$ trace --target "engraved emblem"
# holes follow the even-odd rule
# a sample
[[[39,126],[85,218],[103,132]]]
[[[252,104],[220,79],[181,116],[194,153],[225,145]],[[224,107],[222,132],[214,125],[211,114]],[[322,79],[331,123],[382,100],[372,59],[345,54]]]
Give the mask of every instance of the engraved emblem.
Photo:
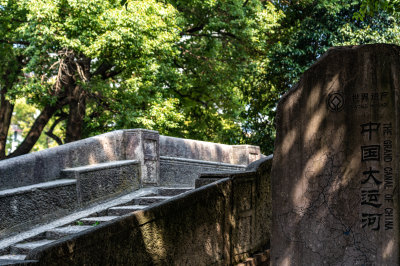
[[[341,92],[336,92],[328,95],[327,102],[327,106],[330,111],[335,112],[340,112],[342,109],[343,111],[344,103],[344,98]]]

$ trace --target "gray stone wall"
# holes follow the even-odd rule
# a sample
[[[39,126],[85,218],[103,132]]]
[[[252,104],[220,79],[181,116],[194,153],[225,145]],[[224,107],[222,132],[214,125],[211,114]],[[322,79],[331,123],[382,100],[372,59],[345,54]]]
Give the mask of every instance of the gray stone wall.
[[[195,181],[198,177],[200,173],[204,173],[220,171],[236,171],[245,170],[246,167],[241,165],[235,165],[224,163],[213,162],[181,158],[161,156],[160,159],[160,184],[166,186],[173,186],[192,187],[195,185]]]
[[[53,219],[58,216],[65,215],[70,211],[78,207],[76,184],[77,183],[70,180],[59,180],[50,182],[45,186],[40,186],[34,185],[22,188],[13,189],[4,191],[0,191],[0,238],[1,238],[11,232],[19,230],[41,221],[48,219]]]
[[[63,177],[77,180],[77,187],[78,201],[80,206],[88,205],[91,203],[101,200],[114,197],[119,194],[126,192],[130,192],[139,188],[140,188],[140,162],[136,160],[122,160],[124,161],[111,162],[73,168],[64,169],[62,172]]]
[[[140,129],[132,129],[128,130],[119,130],[52,148],[6,160],[0,162],[0,190],[35,184],[60,179],[62,169],[90,165],[112,161],[127,160],[139,160],[141,168],[141,183],[149,185],[160,185],[160,156],[173,157],[246,166],[253,161],[261,158],[259,147],[248,145],[228,145],[162,136],[155,131]],[[188,181],[184,181],[185,185],[193,182],[191,174]],[[201,170],[198,163],[193,169]],[[204,170],[217,169],[207,166]],[[168,182],[172,180],[167,178]]]
[[[232,265],[247,257],[251,253],[267,247],[270,237],[271,199],[269,174],[272,161],[268,158],[261,160],[254,164],[245,172],[233,174],[229,177],[195,190],[141,211],[134,212],[115,221],[94,227],[90,231],[69,237],[31,251],[27,258],[29,260],[38,260],[37,265],[189,265]]]
[[[241,165],[247,165],[261,158],[260,150],[258,146],[246,145],[229,145],[186,139],[164,136],[160,136],[160,156],[176,157],[189,159],[209,161]]]
[[[42,182],[46,182],[60,178],[62,169],[99,163],[110,161],[123,160],[125,151],[124,147],[123,134],[123,130],[119,130],[108,133],[48,149],[41,151],[20,156],[2,161],[0,161],[0,189],[4,189],[31,185]]]
[[[277,133],[272,171],[273,215],[273,233],[271,241],[271,265],[400,265],[399,214],[399,139],[400,46],[384,44],[340,47],[332,48],[304,74],[297,85],[281,99],[277,109]]]

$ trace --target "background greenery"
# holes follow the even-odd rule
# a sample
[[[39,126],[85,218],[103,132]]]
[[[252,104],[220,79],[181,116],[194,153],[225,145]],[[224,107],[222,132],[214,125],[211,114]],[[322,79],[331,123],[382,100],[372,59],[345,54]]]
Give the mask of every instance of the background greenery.
[[[0,0],[0,159],[10,157],[122,128],[144,128],[157,130],[162,134],[232,144],[259,144],[264,154],[272,153],[275,134],[274,125],[275,108],[279,98],[297,82],[301,74],[330,47],[381,42],[400,44],[398,20],[399,1],[382,1],[378,0],[352,1],[327,0],[309,1],[217,0],[171,0],[167,1],[145,0],[140,1],[118,0]],[[22,131],[23,140],[18,140],[19,146],[14,152],[10,150],[12,135],[11,125],[17,125]]]

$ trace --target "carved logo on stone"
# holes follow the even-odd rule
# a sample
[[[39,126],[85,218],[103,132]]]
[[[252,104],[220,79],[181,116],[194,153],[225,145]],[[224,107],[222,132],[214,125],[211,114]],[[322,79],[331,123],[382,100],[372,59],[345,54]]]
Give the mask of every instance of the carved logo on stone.
[[[339,92],[329,93],[327,100],[327,106],[330,111],[335,112],[340,112],[342,109],[343,111],[344,103],[344,98],[342,94],[342,93]]]

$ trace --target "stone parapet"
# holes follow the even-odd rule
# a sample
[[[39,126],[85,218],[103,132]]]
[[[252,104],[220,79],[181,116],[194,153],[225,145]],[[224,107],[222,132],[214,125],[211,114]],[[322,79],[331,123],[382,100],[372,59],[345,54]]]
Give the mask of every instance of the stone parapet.
[[[260,148],[258,146],[246,145],[230,145],[186,139],[164,136],[160,135],[160,156],[164,156],[175,157],[198,160],[219,162],[224,163],[242,165],[246,166],[252,162],[261,158]]]
[[[64,169],[61,174],[66,178],[77,180],[77,193],[79,206],[84,206],[97,201],[114,197],[120,194],[130,192],[139,188],[140,188],[140,162],[137,160],[125,160],[121,161],[116,161],[86,166]]]
[[[111,161],[124,160],[124,148],[123,131],[119,130],[74,142],[66,144],[56,147],[28,154],[5,160],[0,161],[0,190],[5,189],[31,185],[38,183],[45,182],[61,178],[61,170],[68,168],[89,165]]]
[[[35,260],[37,265],[168,265],[232,265],[244,260],[251,254],[259,250],[266,250],[270,237],[271,198],[270,179],[271,158],[264,158],[256,165],[240,173],[233,173],[227,178],[223,178],[216,182],[130,214],[113,221],[95,227],[91,230],[74,235],[35,249],[28,254],[26,260]]]
[[[0,190],[32,185],[38,183],[51,181],[61,178],[63,169],[72,168],[114,161],[127,160],[139,160],[142,185],[158,185],[167,183],[171,185],[174,180],[188,184],[194,184],[194,173],[196,168],[197,173],[202,172],[201,164],[205,171],[222,169],[227,170],[225,166],[220,165],[216,167],[193,161],[193,168],[187,180],[171,178],[171,174],[164,174],[160,180],[160,157],[177,157],[176,164],[171,164],[172,160],[168,160],[170,167],[177,167],[180,159],[203,161],[236,165],[244,166],[262,157],[259,147],[248,145],[228,145],[163,136],[156,131],[140,129],[116,130],[115,131],[52,148],[5,160],[0,161]]]
[[[173,157],[161,156],[160,159],[160,185],[188,186],[195,186],[195,181],[198,177],[200,173],[206,173],[220,171],[243,171],[246,167],[242,165],[236,165],[225,163],[214,162]]]

